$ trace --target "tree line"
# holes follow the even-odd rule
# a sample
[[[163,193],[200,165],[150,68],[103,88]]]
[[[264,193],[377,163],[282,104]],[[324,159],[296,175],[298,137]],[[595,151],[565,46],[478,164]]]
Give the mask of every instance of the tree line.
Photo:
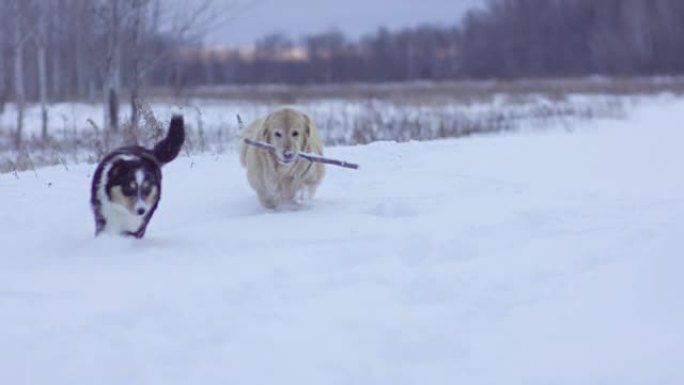
[[[300,83],[332,83],[356,81],[372,82],[418,80],[560,77],[595,75],[640,75],[679,74],[684,72],[684,0],[490,0],[481,8],[473,10],[452,26],[425,26],[392,31],[382,28],[374,33],[355,40],[348,39],[339,31],[331,31],[306,37],[298,41],[281,34],[269,35],[258,41],[253,52],[246,54],[238,50],[214,52],[197,48],[197,54],[185,56],[177,66],[182,72],[180,78],[184,84]]]
[[[448,79],[457,76],[458,44],[459,31],[456,27],[446,28],[434,26],[423,26],[393,31],[382,28],[375,33],[357,40],[351,40],[338,30],[333,30],[308,36],[297,41],[283,34],[272,34],[258,40],[252,50],[230,50],[210,51],[197,47],[197,54],[184,56],[178,66],[183,85],[211,84],[288,83],[292,84],[402,81],[420,79]]]
[[[575,76],[598,74],[613,75],[637,75],[678,74],[684,72],[684,0],[494,0],[483,10],[469,13],[463,20],[460,48],[460,71],[463,76],[474,77],[508,77]]]

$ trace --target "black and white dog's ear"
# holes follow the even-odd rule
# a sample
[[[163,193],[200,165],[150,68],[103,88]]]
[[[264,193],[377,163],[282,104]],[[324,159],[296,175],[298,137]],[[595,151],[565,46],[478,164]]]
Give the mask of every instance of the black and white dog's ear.
[[[111,179],[113,179],[117,177],[121,173],[123,168],[115,163],[114,163],[109,171],[109,173],[108,177]]]

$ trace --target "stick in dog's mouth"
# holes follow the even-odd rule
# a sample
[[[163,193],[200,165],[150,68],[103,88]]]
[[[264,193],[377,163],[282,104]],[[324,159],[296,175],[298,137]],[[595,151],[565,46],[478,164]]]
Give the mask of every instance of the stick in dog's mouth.
[[[354,169],[359,169],[360,166],[357,164],[341,160],[334,159],[328,158],[315,154],[303,152],[298,152],[296,156],[313,162],[316,162],[333,165],[345,168]],[[254,140],[247,138],[243,138],[244,142],[250,145],[252,145],[270,152],[275,152],[276,148],[272,145],[264,142]]]

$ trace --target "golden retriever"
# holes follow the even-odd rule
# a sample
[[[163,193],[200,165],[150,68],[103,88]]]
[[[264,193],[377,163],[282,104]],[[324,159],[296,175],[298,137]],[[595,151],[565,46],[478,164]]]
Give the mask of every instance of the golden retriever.
[[[298,157],[298,152],[307,152],[322,155],[323,146],[313,120],[306,114],[298,110],[286,107],[275,110],[267,115],[252,122],[242,132],[243,137],[268,143],[274,146],[276,150],[272,152],[243,143],[241,148],[240,159],[246,170],[248,182],[257,193],[260,203],[267,208],[274,209],[286,205],[297,204],[308,198],[312,198],[325,173],[324,164],[309,161]]]

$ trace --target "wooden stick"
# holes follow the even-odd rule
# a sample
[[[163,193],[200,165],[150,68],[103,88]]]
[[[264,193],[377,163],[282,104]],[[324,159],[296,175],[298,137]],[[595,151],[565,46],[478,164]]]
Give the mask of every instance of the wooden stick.
[[[328,158],[315,154],[303,152],[299,152],[298,156],[309,161],[323,163],[337,166],[352,169],[358,169],[359,165],[354,163],[348,162],[341,160],[332,159]],[[244,142],[251,145],[264,149],[270,152],[275,152],[276,150],[274,146],[260,141],[256,141],[248,138],[244,138]]]

